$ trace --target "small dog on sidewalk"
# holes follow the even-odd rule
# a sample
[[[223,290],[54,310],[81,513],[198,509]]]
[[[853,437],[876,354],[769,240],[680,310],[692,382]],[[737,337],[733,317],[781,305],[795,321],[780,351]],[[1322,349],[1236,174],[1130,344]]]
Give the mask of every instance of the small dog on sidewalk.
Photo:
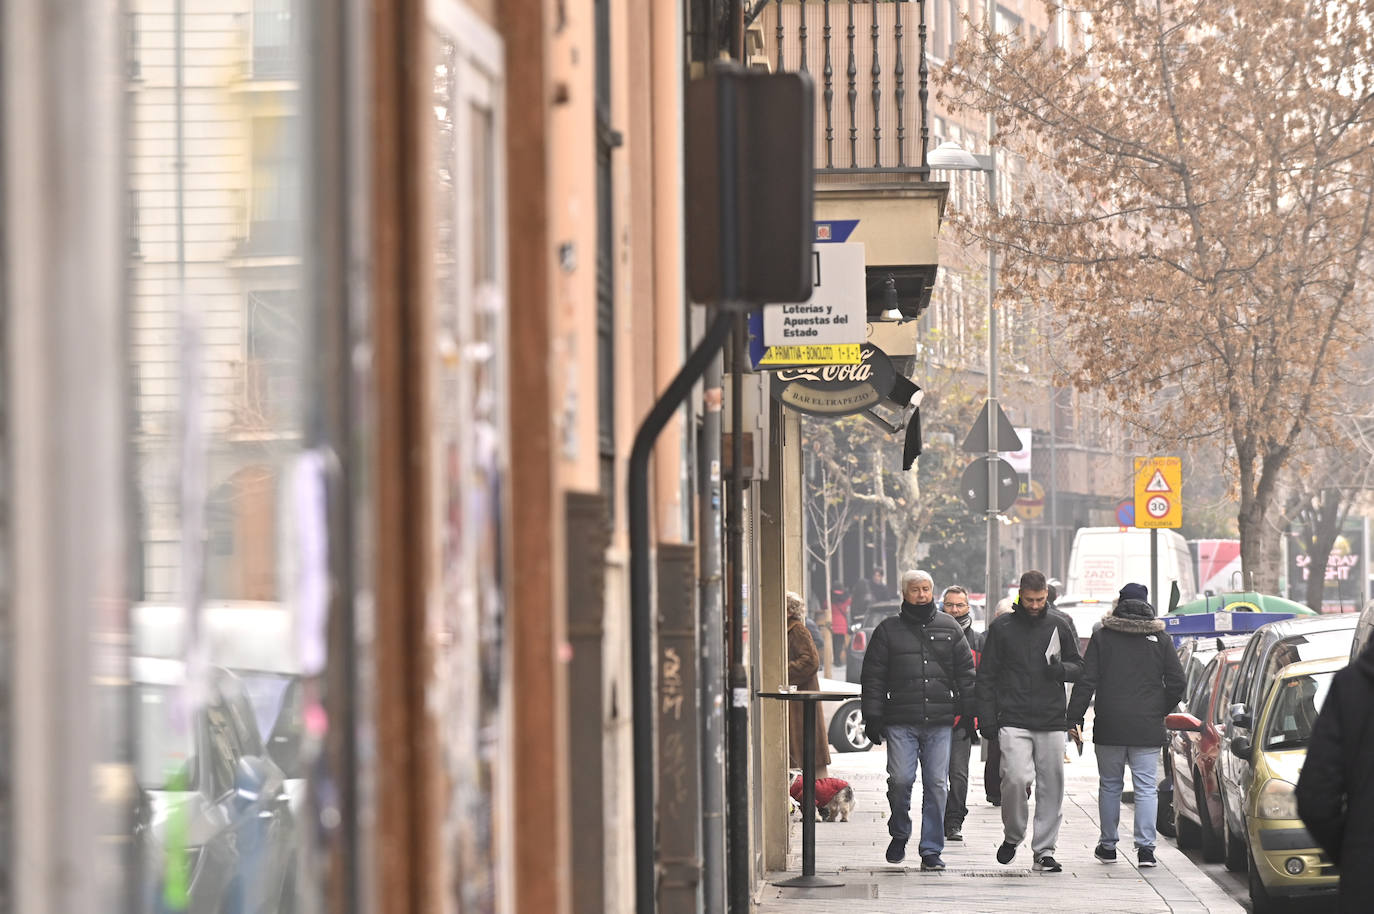
[[[815,793],[816,813],[820,821],[841,821],[848,822],[850,813],[854,805],[854,794],[849,782],[839,778],[820,778],[815,781]],[[789,792],[799,811],[803,790],[802,778],[798,776],[791,784]]]

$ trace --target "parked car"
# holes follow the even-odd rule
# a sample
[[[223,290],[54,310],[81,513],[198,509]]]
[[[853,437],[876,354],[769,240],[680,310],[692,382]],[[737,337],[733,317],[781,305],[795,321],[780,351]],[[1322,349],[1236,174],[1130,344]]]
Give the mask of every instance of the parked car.
[[[841,753],[868,751],[873,745],[865,734],[860,699],[861,690],[857,684],[826,678],[820,678],[820,690],[828,692],[842,692],[854,696],[848,699],[822,702],[823,716],[830,745]]]
[[[289,913],[294,907],[293,859],[297,827],[283,773],[269,755],[258,730],[253,705],[239,678],[225,668],[211,668],[204,700],[186,724],[179,724],[180,664],[134,658],[134,687],[140,742],[135,774],[141,790],[135,816],[135,843],[143,869],[144,911]]]
[[[1081,598],[1069,597],[1058,600],[1054,605],[1054,609],[1067,616],[1073,624],[1078,635],[1080,655],[1085,655],[1091,637],[1103,616],[1111,612],[1113,607],[1112,601],[1093,598]]]
[[[850,620],[850,634],[851,638],[845,670],[846,680],[851,683],[859,683],[869,636],[885,618],[899,614],[901,607],[901,600],[882,600],[871,603],[862,615]]]
[[[1230,697],[1227,737],[1233,747],[1238,737],[1251,740],[1255,714],[1263,705],[1268,688],[1286,666],[1297,662],[1335,658],[1348,659],[1356,621],[1355,614],[1295,618],[1262,626],[1252,634],[1243,654]],[[1248,756],[1225,750],[1221,753],[1222,823],[1225,842],[1225,863],[1231,871],[1242,872],[1247,866],[1246,826],[1243,812],[1252,781],[1253,770]]]
[[[1191,695],[1204,669],[1217,652],[1230,645],[1243,646],[1247,636],[1234,636],[1227,638],[1209,636],[1184,638],[1176,646],[1185,675],[1185,700],[1179,704],[1183,710],[1187,710],[1187,696]],[[1172,757],[1167,744],[1162,749],[1158,796],[1156,829],[1159,833],[1172,838],[1178,837],[1174,805],[1176,788]]]
[[[1225,717],[1229,702],[1229,690],[1235,679],[1244,647],[1233,647],[1210,655],[1211,659],[1200,673],[1185,698],[1185,710],[1166,716],[1166,726],[1170,732],[1166,753],[1173,776],[1173,813],[1177,843],[1182,848],[1200,847],[1205,861],[1216,863],[1224,858],[1224,841],[1221,829],[1221,806],[1218,761],[1226,730]]]
[[[1249,891],[1255,914],[1270,914],[1283,902],[1335,895],[1340,880],[1334,863],[1316,844],[1298,814],[1295,787],[1306,753],[1311,731],[1335,673],[1347,664],[1345,655],[1320,660],[1294,663],[1279,670],[1272,688],[1268,690],[1251,737],[1240,734],[1232,739],[1231,751],[1249,762],[1253,773],[1244,798],[1243,810],[1248,848]]]
[[[1248,642],[1249,632],[1243,635],[1223,636],[1208,636],[1183,639],[1178,645],[1177,650],[1186,679],[1184,709],[1188,709],[1187,696],[1191,695],[1203,673],[1219,651],[1237,648],[1243,649]]]

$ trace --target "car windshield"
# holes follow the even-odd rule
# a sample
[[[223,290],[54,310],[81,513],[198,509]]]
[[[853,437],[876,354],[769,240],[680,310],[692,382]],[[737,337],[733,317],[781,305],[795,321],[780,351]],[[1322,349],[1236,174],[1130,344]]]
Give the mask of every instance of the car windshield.
[[[1266,750],[1285,750],[1305,747],[1309,742],[1313,726],[1327,693],[1334,674],[1327,672],[1292,677],[1279,681],[1267,720],[1262,744]]]
[[[864,613],[851,620],[851,625],[859,625],[871,631],[884,619],[900,612],[901,606],[901,601],[885,601],[871,604]]]

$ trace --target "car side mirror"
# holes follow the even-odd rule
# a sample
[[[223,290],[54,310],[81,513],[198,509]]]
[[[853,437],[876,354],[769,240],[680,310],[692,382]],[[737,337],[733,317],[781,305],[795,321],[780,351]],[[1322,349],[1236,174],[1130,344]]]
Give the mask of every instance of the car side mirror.
[[[1242,703],[1235,703],[1230,706],[1229,711],[1230,722],[1234,725],[1248,730],[1252,726],[1250,715],[1246,706]]]
[[[1200,732],[1203,725],[1199,719],[1188,713],[1178,712],[1168,714],[1164,721],[1166,729],[1173,731]]]
[[[1251,758],[1252,748],[1250,740],[1247,736],[1239,735],[1232,738],[1230,744],[1230,751],[1238,758],[1248,762]]]

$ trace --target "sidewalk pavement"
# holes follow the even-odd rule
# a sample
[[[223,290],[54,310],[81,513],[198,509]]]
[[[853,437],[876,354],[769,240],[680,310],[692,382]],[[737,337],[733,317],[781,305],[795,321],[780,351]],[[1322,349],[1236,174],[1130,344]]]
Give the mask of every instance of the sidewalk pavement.
[[[916,846],[920,825],[921,790],[919,776],[912,797],[914,831],[903,865],[888,865],[884,855],[888,843],[885,746],[857,754],[833,754],[828,775],[848,779],[856,794],[850,822],[816,823],[816,872],[844,882],[842,888],[784,889],[771,883],[801,873],[801,823],[794,816],[787,873],[770,873],[759,895],[759,914],[790,912],[854,912],[860,914],[939,912],[1018,912],[1166,914],[1241,913],[1245,910],[1168,839],[1159,837],[1156,869],[1137,869],[1132,839],[1133,807],[1123,803],[1117,864],[1101,865],[1091,854],[1098,841],[1097,776],[1093,746],[1088,742],[1081,757],[1070,747],[1062,825],[1055,856],[1065,869],[1059,874],[1033,873],[1029,830],[1011,865],[998,865],[994,854],[1002,839],[1000,809],[990,806],[983,789],[981,747],[974,747],[964,842],[946,842],[943,872],[920,872]]]

